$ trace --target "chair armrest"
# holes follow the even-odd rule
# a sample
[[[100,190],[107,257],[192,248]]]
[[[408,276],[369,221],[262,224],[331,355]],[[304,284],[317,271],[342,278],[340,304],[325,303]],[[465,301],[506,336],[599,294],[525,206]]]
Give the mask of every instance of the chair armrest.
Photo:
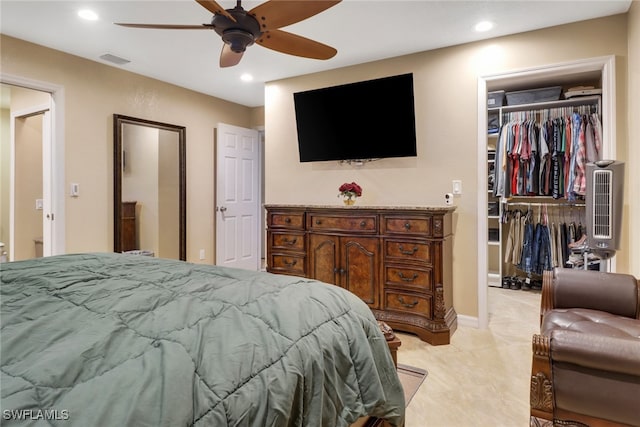
[[[541,317],[550,310],[557,308],[584,308],[603,311],[624,317],[637,318],[640,314],[639,287],[638,282],[632,275],[581,270],[557,268],[551,272],[545,272],[543,279],[543,284],[541,304]]]
[[[564,330],[556,330],[551,333],[550,340],[550,354],[553,363],[564,362],[587,368],[596,369],[607,372],[615,372],[640,378],[640,339],[633,338],[629,339]]]

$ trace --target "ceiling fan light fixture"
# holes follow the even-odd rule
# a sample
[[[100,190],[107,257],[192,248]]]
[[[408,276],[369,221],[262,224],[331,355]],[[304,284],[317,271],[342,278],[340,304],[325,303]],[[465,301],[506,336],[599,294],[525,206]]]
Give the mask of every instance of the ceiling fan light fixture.
[[[240,53],[244,52],[246,48],[254,43],[254,38],[253,34],[243,30],[239,29],[230,29],[223,32],[222,37],[224,43],[228,44],[233,52]]]
[[[220,59],[220,67],[228,67],[237,65],[245,52],[246,48],[256,43],[266,48],[279,52],[306,58],[321,59],[329,59],[336,55],[337,50],[321,43],[295,34],[280,30],[280,28],[294,24],[317,14],[340,2],[342,0],[299,0],[291,1],[269,0],[255,7],[248,12],[241,6],[241,0],[237,0],[237,6],[232,9],[224,9],[214,0],[195,0],[202,6],[214,15],[210,24],[194,25],[115,23],[120,26],[139,28],[170,29],[198,29],[213,30],[222,38],[223,44]]]

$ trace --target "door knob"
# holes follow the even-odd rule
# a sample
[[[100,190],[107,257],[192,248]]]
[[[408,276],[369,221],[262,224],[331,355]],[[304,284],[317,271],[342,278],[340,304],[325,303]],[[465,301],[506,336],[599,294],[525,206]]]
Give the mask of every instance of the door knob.
[[[224,212],[228,209],[224,206],[223,206],[218,209],[222,212]]]

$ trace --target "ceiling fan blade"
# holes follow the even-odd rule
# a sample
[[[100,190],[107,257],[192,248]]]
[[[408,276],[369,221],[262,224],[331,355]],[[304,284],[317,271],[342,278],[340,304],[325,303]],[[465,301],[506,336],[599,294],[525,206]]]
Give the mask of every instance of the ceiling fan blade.
[[[339,3],[342,0],[270,0],[250,10],[249,14],[254,16],[258,21],[261,27],[261,31],[278,29],[301,21],[317,14]]]
[[[244,52],[239,53],[232,51],[229,45],[225,43],[222,49],[220,59],[220,67],[229,67],[234,66],[238,64],[242,58]]]
[[[139,28],[162,29],[206,29],[210,30],[214,28],[209,24],[191,25],[185,25],[163,24],[145,24],[123,23],[115,23],[116,25],[133,28]]]
[[[331,47],[316,41],[294,34],[279,30],[270,30],[263,33],[256,42],[264,47],[277,51],[291,55],[315,59],[320,59],[324,60],[329,59],[336,55],[337,50]]]
[[[219,14],[223,15],[228,18],[234,22],[236,22],[236,19],[223,8],[214,0],[196,0],[199,4],[209,11],[214,14]]]

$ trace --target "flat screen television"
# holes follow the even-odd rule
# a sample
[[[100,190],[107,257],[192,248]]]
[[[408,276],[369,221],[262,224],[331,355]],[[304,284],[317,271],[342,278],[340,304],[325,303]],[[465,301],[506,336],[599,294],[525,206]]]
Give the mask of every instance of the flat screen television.
[[[416,144],[413,73],[324,88],[293,93],[300,160],[304,162],[338,160],[364,160],[394,157],[417,157]]]

